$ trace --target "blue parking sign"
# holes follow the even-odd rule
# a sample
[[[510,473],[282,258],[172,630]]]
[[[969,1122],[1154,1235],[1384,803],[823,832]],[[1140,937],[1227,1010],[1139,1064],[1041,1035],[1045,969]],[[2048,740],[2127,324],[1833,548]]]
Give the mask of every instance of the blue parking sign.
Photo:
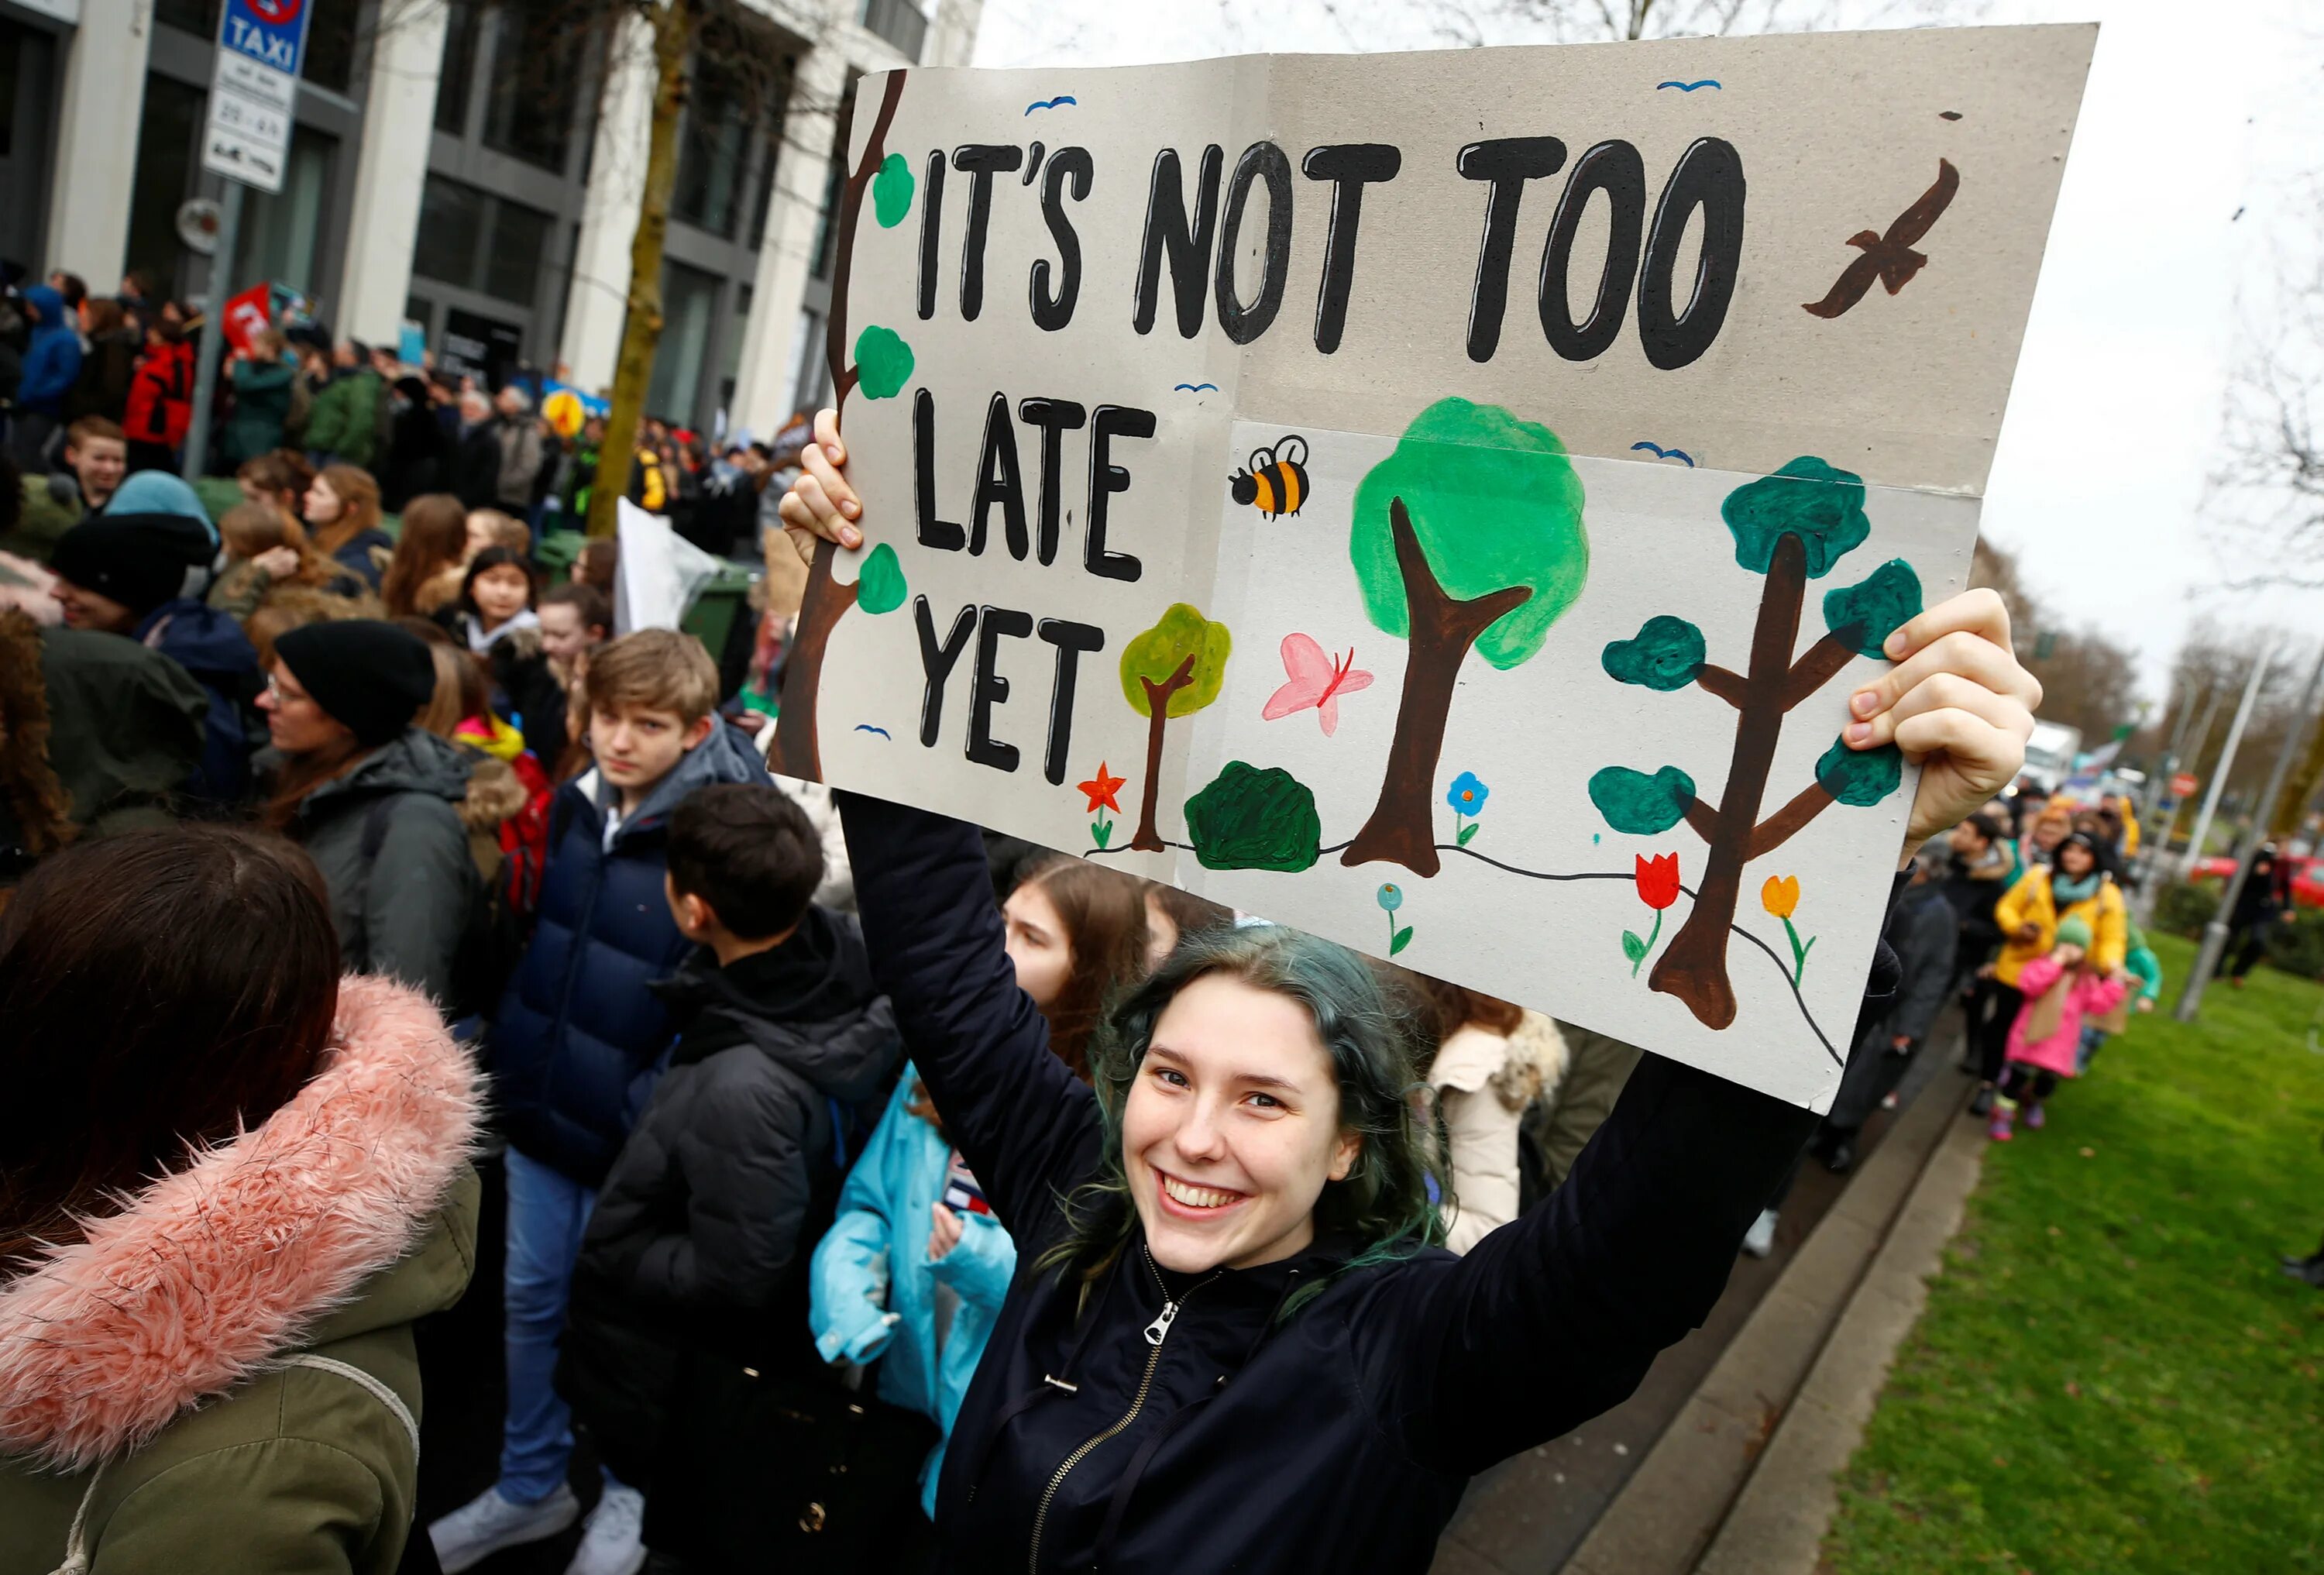
[[[221,20],[220,48],[246,57],[288,76],[298,76],[311,10],[309,0],[227,0]]]

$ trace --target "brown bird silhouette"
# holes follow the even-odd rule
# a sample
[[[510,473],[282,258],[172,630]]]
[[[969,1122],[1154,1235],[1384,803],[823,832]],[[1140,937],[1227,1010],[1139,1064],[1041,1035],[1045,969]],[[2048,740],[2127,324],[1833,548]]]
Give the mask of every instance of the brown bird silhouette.
[[[1822,318],[1836,318],[1858,303],[1877,278],[1893,296],[1929,261],[1924,254],[1910,248],[1927,233],[1950,205],[1960,184],[1958,170],[1949,161],[1941,159],[1937,181],[1892,222],[1885,235],[1865,229],[1849,239],[1848,244],[1863,249],[1864,255],[1851,262],[1821,301],[1803,305],[1803,309]]]

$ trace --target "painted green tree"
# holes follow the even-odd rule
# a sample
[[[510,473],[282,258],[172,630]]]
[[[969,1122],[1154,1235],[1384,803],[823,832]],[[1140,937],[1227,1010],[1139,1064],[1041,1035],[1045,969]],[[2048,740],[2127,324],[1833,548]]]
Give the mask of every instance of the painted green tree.
[[[1150,720],[1139,825],[1129,846],[1140,851],[1165,851],[1156,820],[1167,720],[1186,715],[1214,703],[1220,692],[1232,642],[1226,625],[1207,621],[1196,608],[1183,603],[1171,605],[1154,627],[1130,639],[1119,662],[1122,691],[1132,710]]]
[[[1389,456],[1367,474],[1356,494],[1349,551],[1370,622],[1409,645],[1393,739],[1375,808],[1342,855],[1343,864],[1393,861],[1425,877],[1440,870],[1434,835],[1435,774],[1459,669],[1472,648],[1496,669],[1514,668],[1540,651],[1551,627],[1584,588],[1589,566],[1582,487],[1556,434],[1500,408],[1447,397],[1415,418]]]
[[[1828,632],[1794,660],[1806,584],[1827,574],[1869,535],[1861,478],[1812,457],[1802,457],[1729,493],[1720,507],[1740,567],[1765,577],[1748,668],[1741,675],[1709,662],[1706,638],[1695,624],[1669,614],[1649,618],[1635,637],[1606,646],[1601,666],[1617,681],[1667,693],[1694,686],[1735,708],[1738,717],[1724,789],[1715,807],[1699,798],[1692,778],[1674,765],[1648,774],[1619,766],[1599,770],[1588,784],[1591,800],[1611,827],[1626,834],[1657,836],[1684,820],[1709,847],[1691,914],[1649,975],[1650,989],[1679,997],[1701,1021],[1716,1029],[1729,1026],[1737,1009],[1725,960],[1745,864],[1781,847],[1832,803],[1865,806],[1886,799],[1901,783],[1902,756],[1894,747],[1858,752],[1836,741],[1816,763],[1812,781],[1765,819],[1759,815],[1786,714],[1816,694],[1858,654],[1878,658],[1887,635],[1921,611],[1923,593],[1915,571],[1900,558],[1882,565],[1861,584],[1828,592],[1821,606]]]
[[[859,390],[869,399],[890,399],[902,391],[915,369],[914,353],[899,334],[879,325],[866,326],[853,340],[853,361],[848,359],[849,299],[856,231],[867,193],[872,196],[877,225],[890,229],[903,221],[913,202],[915,181],[907,160],[884,149],[908,71],[890,71],[862,153],[840,190],[835,272],[831,290],[825,351],[836,408],[844,414],[848,395]],[[790,651],[772,761],[778,769],[795,777],[821,781],[818,723],[819,681],[829,638],[851,606],[882,612],[901,603],[904,581],[892,549],[882,546],[868,556],[854,585],[840,585],[835,576],[838,548],[826,539],[816,546]],[[880,607],[866,582],[874,580],[882,594],[892,578],[897,602]],[[875,579],[872,560],[882,551],[888,555]]]

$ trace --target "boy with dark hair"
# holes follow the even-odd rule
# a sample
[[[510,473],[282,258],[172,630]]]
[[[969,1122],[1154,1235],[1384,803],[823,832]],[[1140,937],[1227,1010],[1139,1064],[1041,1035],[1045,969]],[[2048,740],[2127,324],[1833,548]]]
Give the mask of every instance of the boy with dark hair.
[[[772,1381],[821,1372],[807,1324],[808,1252],[830,1224],[841,1179],[838,1143],[851,1147],[854,1112],[876,1102],[902,1057],[892,1012],[875,985],[854,920],[809,905],[825,869],[819,839],[806,814],[773,786],[715,785],[697,790],[670,815],[665,891],[671,917],[697,948],[674,976],[653,986],[682,1027],[666,1073],[606,1178],[583,1241],[558,1380],[610,1468],[625,1481],[642,1481],[668,1437],[717,1454],[741,1445],[687,1398],[700,1391],[685,1369],[723,1362],[754,1369]],[[642,1543],[710,1568],[719,1566],[719,1507],[703,1484],[667,1476],[654,1483]]]
[[[568,1410],[551,1385],[576,1257],[599,1187],[648,1098],[671,1036],[671,1014],[648,986],[673,973],[693,946],[670,916],[664,891],[669,820],[696,789],[715,783],[766,783],[765,766],[746,738],[716,717],[717,671],[697,640],[671,630],[644,630],[605,646],[592,659],[584,686],[595,768],[560,788],[550,808],[549,843],[534,938],[495,1013],[486,1044],[499,1118],[507,1138],[507,1260],[503,1291],[509,1398],[499,1482],[468,1505],[433,1523],[429,1534],[447,1575],[456,1575],[499,1550],[555,1535],[578,1516],[580,1506],[565,1480],[572,1446]],[[642,1499],[612,1477],[570,1570],[578,1575],[635,1570],[598,1547],[636,1526]]]

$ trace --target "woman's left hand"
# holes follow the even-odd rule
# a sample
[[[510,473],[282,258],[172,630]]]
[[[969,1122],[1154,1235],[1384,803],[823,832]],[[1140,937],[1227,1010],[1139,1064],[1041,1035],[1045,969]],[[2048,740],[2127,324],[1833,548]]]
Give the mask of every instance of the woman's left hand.
[[[1909,761],[1923,768],[1908,824],[1904,853],[1908,859],[1926,840],[1983,806],[2016,778],[2042,695],[2041,686],[2013,655],[2008,613],[1998,594],[1976,588],[1926,611],[1890,635],[1884,650],[1898,665],[1850,698],[1851,722],[1842,735],[1849,747],[1864,751],[1895,742]]]

